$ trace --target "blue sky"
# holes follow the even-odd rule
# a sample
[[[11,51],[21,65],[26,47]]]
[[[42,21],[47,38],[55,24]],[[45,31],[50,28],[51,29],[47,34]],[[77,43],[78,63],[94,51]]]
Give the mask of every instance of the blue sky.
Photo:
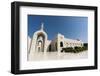
[[[67,38],[75,39],[79,39],[83,41],[84,42],[88,42],[88,17],[71,16],[53,16],[39,15],[28,15],[28,37],[29,35],[32,39],[32,37],[34,33],[35,32],[41,28],[41,23],[44,23],[44,30],[48,35],[48,39],[51,40],[58,34],[56,33],[60,33],[62,34]]]

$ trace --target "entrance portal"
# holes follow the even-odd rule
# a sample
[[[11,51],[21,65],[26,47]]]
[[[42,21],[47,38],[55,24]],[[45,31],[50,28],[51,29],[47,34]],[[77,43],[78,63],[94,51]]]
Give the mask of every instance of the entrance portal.
[[[36,52],[44,52],[44,47],[45,41],[44,43],[45,38],[43,34],[41,32],[39,35],[38,33],[36,44]]]

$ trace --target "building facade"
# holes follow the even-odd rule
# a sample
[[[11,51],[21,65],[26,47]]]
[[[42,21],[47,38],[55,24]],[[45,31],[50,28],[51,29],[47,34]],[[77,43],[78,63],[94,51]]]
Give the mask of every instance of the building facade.
[[[48,40],[48,36],[46,32],[44,31],[44,27],[42,26],[44,26],[42,22],[41,29],[37,31],[33,34],[32,40],[31,38],[30,43],[27,44],[29,44],[28,49],[28,59],[30,60],[33,54],[34,56],[35,53],[42,52],[44,53],[52,51],[53,53],[54,51],[58,52],[59,55],[61,51],[63,48],[69,47],[73,47],[73,48],[77,46],[78,47],[82,47],[83,46],[83,42],[80,40],[76,40],[65,38],[64,35],[63,35],[59,33],[57,34],[53,40]]]

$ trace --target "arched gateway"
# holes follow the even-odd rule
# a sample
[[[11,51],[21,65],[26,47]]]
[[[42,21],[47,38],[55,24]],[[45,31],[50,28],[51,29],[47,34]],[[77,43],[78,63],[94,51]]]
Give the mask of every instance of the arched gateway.
[[[46,52],[47,51],[46,48],[47,35],[45,31],[44,30],[43,26],[44,26],[42,22],[40,30],[36,31],[33,36],[31,41],[31,45],[29,50],[29,54],[33,54],[35,52]]]
[[[35,51],[40,52],[44,52],[45,39],[45,35],[42,33],[40,33],[37,35],[36,46],[35,45],[36,49]]]

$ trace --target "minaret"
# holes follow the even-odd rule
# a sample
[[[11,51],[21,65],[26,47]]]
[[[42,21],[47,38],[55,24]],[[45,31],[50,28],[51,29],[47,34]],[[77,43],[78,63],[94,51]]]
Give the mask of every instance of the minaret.
[[[42,32],[44,28],[44,24],[42,23],[41,23],[41,28]]]

